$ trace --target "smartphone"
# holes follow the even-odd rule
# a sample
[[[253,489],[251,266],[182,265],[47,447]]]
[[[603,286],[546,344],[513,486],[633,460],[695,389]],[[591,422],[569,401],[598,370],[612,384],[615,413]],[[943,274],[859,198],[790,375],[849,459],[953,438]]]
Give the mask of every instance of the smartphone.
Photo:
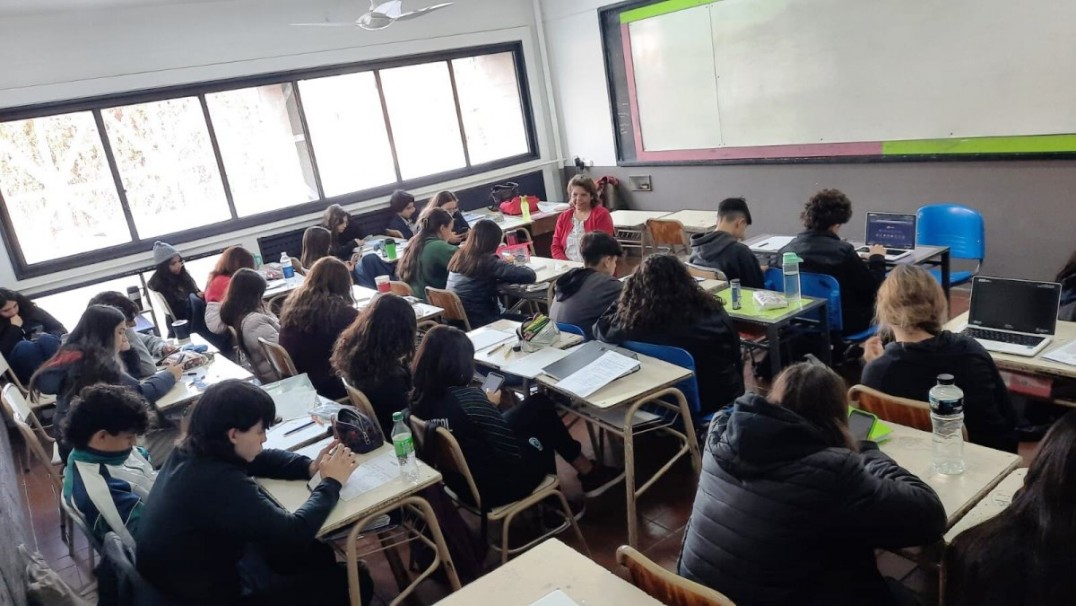
[[[853,438],[857,441],[867,440],[877,420],[876,416],[854,408],[849,411],[848,423],[850,432]]]
[[[483,392],[495,392],[500,390],[504,382],[505,378],[503,375],[491,372],[487,376],[482,386]]]

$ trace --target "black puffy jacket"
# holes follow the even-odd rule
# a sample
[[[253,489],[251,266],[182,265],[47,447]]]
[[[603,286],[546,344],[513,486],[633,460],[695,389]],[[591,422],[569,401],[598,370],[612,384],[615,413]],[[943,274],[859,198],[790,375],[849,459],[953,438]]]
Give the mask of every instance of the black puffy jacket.
[[[460,299],[467,314],[469,322],[474,329],[483,326],[496,320],[502,311],[498,298],[498,285],[502,283],[511,284],[533,284],[536,279],[536,272],[528,266],[509,264],[492,254],[487,258],[482,260],[475,272],[470,275],[465,275],[455,272],[450,272],[446,284],[447,289],[455,292]]]
[[[926,544],[939,539],[947,523],[944,509],[935,491],[866,442],[862,453],[828,445],[819,428],[796,414],[749,393],[718,415],[711,426],[698,488],[679,563],[679,574],[724,593],[739,606],[887,604],[886,586],[876,566],[874,550]]]

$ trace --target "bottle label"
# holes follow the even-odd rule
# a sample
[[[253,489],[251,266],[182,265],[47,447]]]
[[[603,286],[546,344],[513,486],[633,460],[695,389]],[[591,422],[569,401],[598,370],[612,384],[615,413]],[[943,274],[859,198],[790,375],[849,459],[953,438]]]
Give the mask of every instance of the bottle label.
[[[953,415],[962,413],[963,409],[964,403],[962,398],[950,399],[938,399],[930,396],[929,401],[932,410],[935,414],[944,415]]]
[[[393,442],[397,458],[408,458],[414,451],[412,436],[410,435],[406,435],[404,436],[393,436]]]

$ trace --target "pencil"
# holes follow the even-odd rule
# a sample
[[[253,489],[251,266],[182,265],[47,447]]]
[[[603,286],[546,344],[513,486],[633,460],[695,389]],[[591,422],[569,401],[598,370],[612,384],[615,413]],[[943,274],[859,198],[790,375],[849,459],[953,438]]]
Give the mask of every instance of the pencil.
[[[315,425],[315,421],[311,420],[309,422],[284,432],[284,435],[287,436],[307,428],[313,425]]]

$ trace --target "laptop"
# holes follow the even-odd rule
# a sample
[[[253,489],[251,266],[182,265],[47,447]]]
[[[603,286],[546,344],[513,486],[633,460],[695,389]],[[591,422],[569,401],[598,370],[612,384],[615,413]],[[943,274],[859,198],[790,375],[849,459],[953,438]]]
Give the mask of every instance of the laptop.
[[[876,244],[886,247],[885,258],[886,262],[893,262],[911,254],[911,250],[915,247],[916,235],[916,215],[878,212],[868,212],[866,216],[865,246],[859,247],[856,251],[862,255],[868,252],[868,247]]]
[[[1060,301],[1061,287],[1058,283],[987,277],[973,277],[971,302],[967,327],[961,333],[974,338],[988,351],[1031,357],[1037,355],[1049,344],[1055,332]]]

